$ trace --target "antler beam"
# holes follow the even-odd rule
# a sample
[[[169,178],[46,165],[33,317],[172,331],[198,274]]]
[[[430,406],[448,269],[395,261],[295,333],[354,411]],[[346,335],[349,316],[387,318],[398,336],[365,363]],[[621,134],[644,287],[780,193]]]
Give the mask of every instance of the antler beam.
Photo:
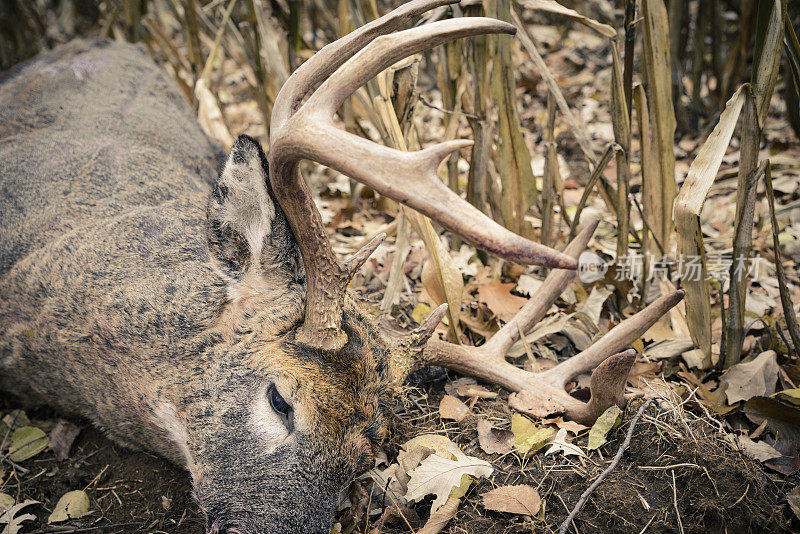
[[[321,163],[371,187],[378,192],[425,214],[479,247],[508,260],[557,268],[576,269],[577,260],[562,253],[526,239],[502,227],[447,188],[437,176],[437,167],[452,152],[471,145],[472,141],[450,141],[416,152],[405,152],[385,147],[338,129],[333,122],[333,116],[346,98],[367,81],[402,58],[454,39],[483,34],[516,33],[514,25],[488,18],[472,17],[441,21],[387,35],[415,16],[429,9],[456,2],[448,0],[418,0],[409,3],[323,49],[298,69],[286,83],[276,99],[271,125],[270,178],[273,191],[287,218],[302,256],[307,276],[307,288],[304,323],[295,335],[298,342],[327,350],[339,350],[346,342],[346,336],[341,330],[341,306],[353,269],[339,261],[331,249],[317,209],[298,168],[299,160],[308,159]],[[321,81],[320,87],[301,105],[303,98]]]

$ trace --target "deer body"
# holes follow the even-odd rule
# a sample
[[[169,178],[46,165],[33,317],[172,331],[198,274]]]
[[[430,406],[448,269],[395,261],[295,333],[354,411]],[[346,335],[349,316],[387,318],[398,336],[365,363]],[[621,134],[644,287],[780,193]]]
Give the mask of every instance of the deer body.
[[[147,405],[133,399],[154,399],[159,382],[183,378],[186,369],[178,366],[192,348],[189,341],[213,318],[214,310],[208,303],[224,299],[224,286],[214,283],[204,236],[205,202],[215,173],[214,148],[202,134],[178,94],[141,49],[118,44],[74,42],[8,73],[0,88],[3,105],[0,115],[0,298],[3,304],[0,313],[0,386],[23,397],[57,406],[68,412],[86,415],[118,440],[129,445],[152,448],[154,435],[145,426]],[[121,419],[137,432],[119,432],[117,422]]]
[[[407,373],[426,362],[448,365],[493,381],[522,371],[505,362],[504,353],[518,334],[543,315],[570,280],[576,257],[592,235],[589,228],[565,255],[505,230],[448,189],[435,174],[441,160],[470,143],[451,140],[414,153],[385,148],[334,127],[332,117],[344,99],[366,81],[404,57],[456,38],[489,33],[515,33],[512,25],[479,17],[444,20],[391,34],[423,12],[458,0],[413,0],[326,47],[297,69],[274,100],[268,156],[254,140],[241,136],[225,159],[202,133],[187,105],[141,48],[108,42],[73,42],[3,74],[0,83],[0,391],[89,419],[120,444],[158,453],[188,468],[209,533],[328,533],[342,488],[358,473],[370,467],[387,431],[388,406]],[[480,360],[488,350],[452,346],[440,340],[424,348],[447,306],[440,307],[411,335],[400,340],[383,335],[347,292],[348,280],[381,241],[381,235],[347,261],[340,261],[330,247],[318,212],[297,167],[303,157],[323,163],[431,217],[486,250],[507,259],[557,268],[538,297],[498,334],[490,366]],[[679,295],[635,325],[615,328],[623,333],[578,360],[595,366],[645,331]],[[617,388],[590,407],[592,414],[620,401],[632,354],[611,362],[597,383],[615,383]],[[586,409],[567,395],[563,385],[584,368],[574,361],[555,378],[543,373],[541,384],[559,391],[563,412],[586,418]],[[540,384],[528,378],[501,382],[525,395],[525,384]]]

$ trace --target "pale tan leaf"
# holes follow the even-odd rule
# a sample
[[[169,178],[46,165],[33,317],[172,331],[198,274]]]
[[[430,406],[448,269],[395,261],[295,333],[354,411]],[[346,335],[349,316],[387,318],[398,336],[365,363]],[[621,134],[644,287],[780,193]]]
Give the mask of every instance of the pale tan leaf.
[[[576,307],[576,312],[580,312],[587,316],[596,327],[599,323],[600,317],[604,303],[613,292],[605,287],[593,287],[587,299],[580,303]]]
[[[621,411],[616,405],[612,405],[598,418],[590,430],[587,448],[589,450],[595,450],[606,443],[608,433],[622,422],[622,415]]]
[[[450,395],[445,395],[440,403],[439,410],[441,418],[454,420],[458,422],[462,421],[465,418],[471,413],[469,407],[460,400]]]
[[[617,34],[616,29],[606,24],[601,23],[583,15],[572,9],[567,8],[558,3],[553,0],[518,0],[519,4],[528,9],[543,11],[566,16],[583,24],[608,38],[616,38]]]
[[[430,494],[437,495],[431,507],[432,514],[443,505],[450,495],[452,488],[462,485],[462,475],[469,475],[477,478],[490,476],[493,472],[492,465],[481,459],[465,455],[456,445],[449,449],[456,459],[443,458],[437,454],[429,456],[416,468],[409,473],[411,478],[408,484],[408,491],[405,496],[407,500],[418,501]]]
[[[567,430],[563,428],[559,429],[552,441],[549,443],[549,447],[545,454],[546,456],[560,452],[565,456],[574,456],[585,457],[586,455],[580,447],[567,441]]]
[[[46,434],[39,428],[29,426],[25,426],[14,431],[11,438],[11,443],[8,454],[8,458],[15,462],[22,462],[38,454],[47,448],[48,442]]]
[[[493,399],[499,396],[498,392],[493,392],[480,385],[473,384],[471,385],[462,385],[458,387],[456,391],[458,396],[467,397],[473,397],[488,399]]]
[[[457,390],[463,386],[468,386],[477,385],[477,381],[473,378],[469,377],[462,377],[448,382],[447,382],[444,387],[447,394],[455,396],[459,395]]]
[[[36,520],[36,516],[32,514],[24,514],[18,515],[20,511],[27,507],[35,504],[39,504],[39,501],[31,500],[26,500],[21,503],[12,506],[3,513],[0,513],[0,525],[5,525],[5,527],[2,531],[2,534],[17,534],[21,531],[23,522]]]
[[[228,128],[223,119],[219,104],[216,97],[206,85],[206,80],[201,78],[195,83],[194,93],[198,103],[198,121],[205,134],[220,143],[224,147],[226,151],[232,147],[234,140]]]
[[[748,437],[743,435],[735,436],[731,434],[726,434],[725,439],[743,452],[748,456],[761,462],[765,462],[782,456],[782,454],[773,447],[763,441],[755,442]]]
[[[574,421],[565,421],[562,416],[552,418],[546,419],[541,420],[542,424],[548,425],[552,424],[556,425],[560,429],[564,429],[569,432],[576,435],[590,428]]]
[[[15,503],[15,499],[9,495],[4,493],[0,493],[0,514],[4,513],[12,507]]]
[[[685,299],[687,320],[692,339],[703,355],[702,368],[711,365],[711,322],[710,297],[705,260],[705,252],[699,218],[704,203],[729,144],[746,97],[740,88],[730,99],[721,115],[718,123],[711,134],[700,149],[691,166],[686,179],[675,201],[675,224],[678,238],[679,252],[686,262],[696,259],[698,265],[690,267],[698,272],[685,273],[682,281],[686,294]],[[684,269],[688,269],[689,265],[684,265]]]
[[[541,506],[541,499],[536,489],[528,485],[516,485],[499,487],[481,495],[484,507],[489,510],[530,516],[534,516],[538,513]]]
[[[479,301],[483,303],[498,317],[505,322],[510,321],[528,301],[528,299],[511,294],[511,290],[516,286],[512,283],[505,284],[493,279],[490,283],[479,286],[478,291],[478,295]]]
[[[90,501],[88,496],[83,490],[75,490],[67,493],[60,498],[48,519],[48,524],[65,521],[82,517],[90,513]]]
[[[729,368],[720,380],[728,385],[726,392],[728,403],[731,404],[757,396],[770,396],[775,393],[775,386],[778,379],[779,367],[777,363],[777,355],[775,351],[769,350],[760,354],[753,360],[749,362],[736,364]]]
[[[477,428],[479,444],[482,450],[488,454],[506,454],[512,450],[515,442],[515,438],[512,431],[493,428],[490,422],[484,419],[478,420]]]
[[[455,455],[451,451],[454,449],[458,449],[457,445],[445,436],[436,434],[422,434],[406,442],[402,447],[406,452],[411,453],[416,447],[425,447],[434,451],[438,455],[447,458],[455,459]],[[409,471],[417,465],[403,467],[409,467]]]

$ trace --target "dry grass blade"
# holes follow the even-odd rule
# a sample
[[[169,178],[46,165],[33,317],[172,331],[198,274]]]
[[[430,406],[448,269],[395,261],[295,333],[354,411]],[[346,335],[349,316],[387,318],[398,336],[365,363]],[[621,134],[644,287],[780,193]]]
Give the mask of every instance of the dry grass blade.
[[[623,257],[627,257],[630,209],[630,204],[628,200],[630,187],[630,168],[629,159],[631,136],[630,116],[628,110],[623,83],[623,74],[616,41],[612,42],[612,69],[611,116],[615,140],[621,149],[616,152],[617,160],[617,197],[616,201],[617,209],[617,261],[621,262]]]
[[[458,328],[458,315],[461,305],[463,286],[462,276],[428,218],[413,210],[403,206],[402,208],[406,217],[416,233],[423,239],[428,253],[428,260],[423,269],[423,283],[430,296],[439,304],[448,303],[448,315],[449,337],[454,343],[459,343]],[[378,76],[378,86],[381,96],[375,99],[374,104],[392,143],[396,148],[407,151],[408,147],[389,95],[389,88],[393,84],[386,78],[393,74],[388,70],[385,76]]]
[[[675,125],[675,117],[672,99],[672,83],[669,41],[669,22],[663,0],[642,0],[642,7],[644,18],[644,53],[645,75],[650,99],[650,122],[654,130],[653,140],[656,146],[660,175],[661,205],[666,210],[663,214],[659,237],[660,241],[666,249],[672,229],[672,213],[668,210],[673,204],[676,194],[674,141]]]
[[[554,76],[547,66],[528,31],[516,12],[512,9],[512,17],[513,23],[519,30],[517,36],[522,44],[533,60],[540,74],[545,81],[549,90],[553,95],[573,134],[586,158],[595,166],[597,162],[596,155],[591,143],[585,133],[585,128],[579,125],[578,121],[572,113],[562,93]]]
[[[494,43],[493,68],[491,79],[491,89],[498,116],[498,132],[499,140],[497,144],[496,161],[502,188],[501,205],[503,220],[508,228],[525,237],[532,237],[533,229],[525,219],[529,207],[537,202],[536,184],[531,165],[531,158],[520,128],[520,119],[517,109],[516,84],[511,55],[511,39],[505,36],[499,36],[490,42],[490,47]],[[487,16],[506,21],[511,18],[509,0],[492,0],[487,3]]]
[[[754,61],[752,84],[758,108],[758,118],[759,125],[763,126],[767,116],[771,99],[777,79],[780,64],[784,33],[784,9],[781,0],[776,0],[772,5],[764,34],[762,28],[757,28],[756,43],[756,54]],[[759,9],[766,8],[767,2],[759,2]],[[759,17],[759,25],[762,25],[761,15]]]
[[[232,12],[237,0],[230,0],[224,13],[223,20],[218,30],[202,71],[195,84],[194,95],[198,105],[197,116],[201,127],[207,135],[221,144],[228,151],[235,141],[226,124],[216,96],[209,87],[208,83],[217,55],[228,25]]]
[[[756,190],[755,186],[759,173],[756,169],[761,135],[761,130],[759,126],[756,98],[750,85],[744,85],[745,99],[741,130],[741,144],[737,192],[735,228],[732,258],[730,269],[729,310],[726,327],[724,368],[727,368],[739,362],[742,349],[745,305],[748,281],[745,261],[749,259],[752,247],[752,237]],[[759,171],[763,173],[763,164]]]
[[[400,293],[403,285],[403,265],[410,251],[409,223],[404,210],[399,210],[397,218],[398,223],[397,228],[397,237],[395,245],[395,252],[388,281],[380,307],[382,312],[388,313],[393,305],[398,302]]]
[[[648,104],[646,94],[641,84],[636,84],[633,88],[633,102],[637,115],[642,185],[641,190],[642,204],[640,208],[640,213],[645,229],[642,236],[642,250],[644,257],[644,272],[649,272],[650,264],[650,258],[657,253],[665,254],[661,240],[664,217],[670,207],[663,206],[664,199],[661,190],[659,158],[653,136],[653,131],[650,125]],[[649,277],[642,277],[640,294],[646,295],[649,287]]]
[[[609,25],[601,23],[595,20],[585,16],[572,9],[567,8],[558,3],[553,0],[518,0],[519,5],[527,9],[542,11],[566,16],[583,24],[608,38],[614,39],[617,35],[616,29]]]
[[[663,205],[664,199],[661,193],[660,184],[659,156],[656,150],[657,146],[653,139],[653,131],[650,124],[648,103],[644,89],[640,84],[636,84],[633,89],[633,100],[638,122],[638,131],[641,150],[642,188],[642,216],[651,232],[645,233],[643,240],[644,252],[649,253],[655,252],[654,241],[660,243],[660,235],[655,233],[663,227],[663,217],[667,210],[672,207]]]
[[[787,325],[794,347],[795,356],[800,356],[800,331],[788,288],[786,284],[786,278],[780,252],[779,229],[775,209],[775,203],[771,172],[770,160],[766,160],[765,178],[765,182],[767,197],[770,213],[770,217],[773,239],[773,249],[775,258],[776,276],[779,286],[781,303]]]
[[[685,260],[692,259],[699,262],[699,271],[683,279],[682,284],[686,291],[686,303],[687,319],[693,341],[703,353],[703,367],[711,366],[711,322],[710,297],[705,260],[705,252],[699,218],[704,203],[728,147],[744,103],[745,97],[741,87],[728,102],[720,117],[718,124],[700,149],[691,166],[675,202],[675,223],[677,234],[679,252]]]
[[[742,121],[740,157],[737,188],[735,231],[732,263],[730,269],[730,310],[725,341],[725,368],[740,362],[742,348],[745,306],[747,294],[747,270],[742,267],[751,254],[753,222],[756,191],[758,157],[762,134],[762,127],[768,111],[777,76],[783,42],[783,13],[780,0],[776,0],[766,21],[759,17],[759,26],[756,37],[756,54],[758,58],[753,67],[753,82],[745,88],[745,101]],[[759,170],[763,171],[763,164]]]
[[[555,105],[552,93],[548,93],[547,110],[546,147],[544,173],[542,187],[541,220],[542,220],[541,241],[543,245],[552,246],[551,240],[554,212],[554,198],[556,194],[556,183],[560,180],[554,129],[555,131]]]
[[[201,46],[200,46],[199,27],[197,15],[197,6],[195,0],[183,0],[183,6],[184,14],[183,21],[189,58],[194,76],[198,76],[203,68],[204,63]]]
[[[595,166],[591,175],[584,189],[578,204],[574,215],[570,231],[570,238],[574,238],[576,234],[577,228],[580,222],[580,218],[589,196],[598,182],[601,178],[603,172],[610,161],[612,156],[620,147],[615,144],[609,144],[597,165]]]
[[[467,187],[467,200],[482,211],[486,211],[487,204],[488,166],[491,155],[492,135],[492,124],[487,118],[487,111],[489,107],[490,89],[490,77],[488,71],[489,56],[488,37],[484,36],[476,36],[467,45],[468,71],[472,73],[473,81],[473,106],[471,115],[468,119],[475,143],[471,153]],[[467,16],[477,16],[483,13],[482,9],[479,5],[465,6]]]

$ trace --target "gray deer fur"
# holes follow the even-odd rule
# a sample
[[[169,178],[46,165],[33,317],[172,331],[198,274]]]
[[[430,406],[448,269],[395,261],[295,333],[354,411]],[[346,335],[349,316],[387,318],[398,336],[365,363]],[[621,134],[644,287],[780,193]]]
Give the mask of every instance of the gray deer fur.
[[[268,184],[265,155],[255,141],[241,136],[224,165],[219,149],[204,136],[187,104],[142,48],[117,43],[75,41],[0,75],[0,390],[30,404],[46,404],[91,421],[122,446],[156,452],[188,468],[209,532],[328,532],[340,490],[358,471],[368,467],[386,433],[388,348],[373,323],[348,300],[342,322],[351,342],[335,358],[322,351],[307,350],[293,343],[293,330],[303,317],[305,278],[296,245]],[[269,405],[271,387],[292,405],[288,419]]]

